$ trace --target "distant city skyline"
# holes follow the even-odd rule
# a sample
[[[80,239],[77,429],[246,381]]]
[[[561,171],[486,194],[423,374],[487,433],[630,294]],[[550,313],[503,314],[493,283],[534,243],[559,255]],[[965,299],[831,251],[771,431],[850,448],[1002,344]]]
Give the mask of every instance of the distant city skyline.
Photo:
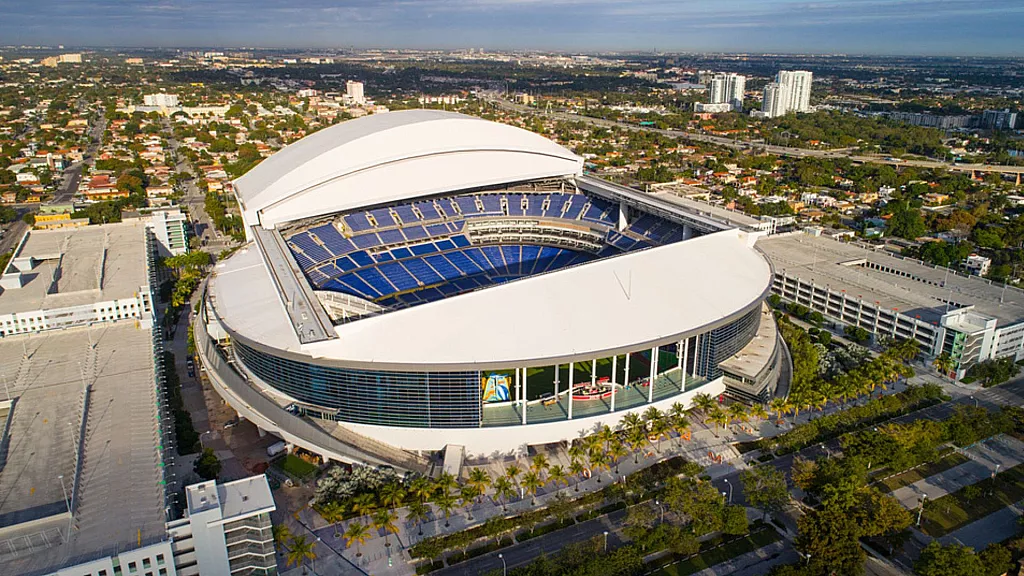
[[[1024,27],[1024,4],[1018,0],[793,0],[485,0],[305,0],[287,5],[276,0],[100,0],[93,2],[46,0],[8,4],[0,28],[3,44],[164,47],[203,46],[289,48],[463,48],[592,51],[628,50],[943,55],[991,55],[1024,56],[1024,45],[1019,39]]]

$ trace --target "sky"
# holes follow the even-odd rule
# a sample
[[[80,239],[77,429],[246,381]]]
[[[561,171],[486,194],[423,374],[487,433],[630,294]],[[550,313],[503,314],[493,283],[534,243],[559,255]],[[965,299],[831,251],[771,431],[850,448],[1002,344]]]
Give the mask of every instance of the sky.
[[[609,50],[885,54],[983,55],[1024,56],[1024,0],[288,0],[0,0],[0,44],[64,44],[70,46],[203,46],[293,48],[460,48],[601,51]]]

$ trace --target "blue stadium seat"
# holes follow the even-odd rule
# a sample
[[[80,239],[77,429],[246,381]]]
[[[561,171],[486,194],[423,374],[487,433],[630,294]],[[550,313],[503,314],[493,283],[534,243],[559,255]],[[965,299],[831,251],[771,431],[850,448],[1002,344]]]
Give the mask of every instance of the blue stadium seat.
[[[500,248],[493,246],[485,246],[480,249],[490,264],[489,269],[494,270],[506,267]]]
[[[359,213],[350,214],[343,217],[343,220],[349,229],[355,232],[361,232],[373,229],[366,217],[366,212],[357,212]]]
[[[436,210],[432,202],[416,202],[415,205],[424,216],[424,219],[428,221],[437,220],[442,217]]]
[[[416,279],[426,285],[438,283],[444,281],[444,277],[436,272],[422,260],[418,258],[402,261],[406,268]]]
[[[587,203],[587,199],[585,196],[577,194],[570,197],[570,204],[561,218],[577,220],[583,207]]]
[[[394,207],[394,210],[402,221],[404,225],[408,225],[421,221],[414,213],[410,204],[402,204]]]
[[[378,233],[383,245],[403,243],[407,240],[398,229],[392,230],[385,230]]]
[[[416,226],[407,227],[402,230],[406,238],[410,240],[418,240],[427,238],[428,234],[425,229],[421,226],[418,225]]]
[[[396,223],[386,208],[378,208],[369,212],[377,222],[378,227],[382,228],[387,227],[395,226]]]
[[[426,226],[426,230],[429,236],[432,237],[446,236],[450,234],[450,230],[446,224],[440,223],[442,224],[434,224]]]
[[[379,265],[378,268],[391,283],[400,291],[408,290],[416,288],[420,285],[405,268],[401,264],[394,262],[390,262]]]
[[[471,242],[464,236],[460,235],[451,237],[452,242],[458,247],[461,248],[467,247],[471,245]]]
[[[424,244],[415,245],[410,247],[410,251],[415,255],[420,256],[432,253],[437,252],[437,247],[432,243],[428,243]]]
[[[457,278],[462,275],[461,271],[457,268],[442,255],[432,255],[424,257],[424,260],[445,279],[452,279]]]
[[[348,272],[355,269],[359,267],[350,257],[346,256],[335,261],[335,265],[339,268],[344,272]]]
[[[499,215],[503,214],[500,203],[500,197],[495,194],[485,194],[480,196],[482,202],[484,206],[484,212],[490,215]]]
[[[480,248],[468,248],[463,253],[476,265],[483,271],[487,271],[493,269],[494,266],[484,254]]]
[[[360,271],[353,273],[364,281],[380,295],[389,294],[400,291],[376,268],[367,268]]]
[[[483,271],[471,258],[461,251],[454,251],[446,253],[448,260],[460,270],[463,274],[470,275],[479,273]]]
[[[544,202],[548,199],[547,195],[527,195],[528,204],[526,212],[526,215],[540,217],[544,216],[544,209],[543,211]]]
[[[389,261],[394,260],[394,256],[388,251],[384,251],[376,254],[375,259],[379,262]]]
[[[353,243],[357,248],[364,249],[379,246],[381,243],[376,233],[370,233],[351,237]]]
[[[442,239],[444,240],[439,240],[434,243],[438,248],[439,251],[444,251],[453,249],[456,247],[453,241],[448,239]]]
[[[411,257],[413,254],[409,248],[403,247],[392,249],[392,253],[396,259],[402,259]]]
[[[360,267],[370,266],[374,264],[374,261],[366,252],[360,251],[359,252],[355,252],[348,255],[351,260]]]
[[[460,196],[455,199],[459,206],[460,210],[464,217],[473,217],[479,214],[479,211],[476,205],[474,198],[469,196]]]

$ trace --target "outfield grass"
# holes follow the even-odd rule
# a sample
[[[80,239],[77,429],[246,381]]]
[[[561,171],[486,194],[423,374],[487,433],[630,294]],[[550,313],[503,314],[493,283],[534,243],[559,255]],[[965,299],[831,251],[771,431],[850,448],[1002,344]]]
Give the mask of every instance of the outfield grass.
[[[887,488],[890,493],[902,487],[908,486],[918,481],[942,472],[969,461],[967,457],[955,452],[952,452],[935,461],[926,463],[920,466],[878,482]]]
[[[783,538],[775,529],[768,528],[741,539],[730,541],[708,551],[703,551],[697,555],[653,572],[651,576],[686,576],[692,574],[771,544]]]
[[[933,537],[939,537],[1024,499],[1024,465],[1019,465],[997,475],[995,480],[986,479],[976,483],[981,495],[973,500],[967,500],[962,489],[927,503],[923,514],[921,527],[923,532]]]
[[[304,479],[316,473],[318,469],[315,465],[311,464],[292,454],[286,454],[285,456],[274,461],[273,465],[277,467],[292,476],[300,479]]]

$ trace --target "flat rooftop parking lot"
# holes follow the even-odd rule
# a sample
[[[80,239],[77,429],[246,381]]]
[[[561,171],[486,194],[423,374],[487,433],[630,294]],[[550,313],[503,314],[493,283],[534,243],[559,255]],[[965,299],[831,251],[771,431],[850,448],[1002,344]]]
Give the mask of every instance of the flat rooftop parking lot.
[[[145,222],[135,221],[108,225],[46,231],[32,231],[16,258],[34,257],[38,262],[34,269],[24,272],[24,286],[17,289],[0,289],[0,314],[91,304],[99,301],[131,297],[148,283],[145,247]]]
[[[909,315],[920,315],[923,321],[936,321],[947,309],[947,302],[951,302],[950,310],[973,304],[976,311],[997,318],[1000,326],[1024,321],[1024,291],[1013,287],[1004,287],[979,277],[966,277],[946,270],[857,245],[800,233],[770,236],[759,239],[756,245],[771,261],[775,273],[782,273],[868,301],[878,302],[879,306]]]
[[[0,374],[14,399],[6,461],[0,473],[0,567],[0,573],[22,574],[45,573],[69,561],[85,561],[96,555],[131,548],[164,535],[164,506],[151,332],[128,320],[92,328],[81,328],[0,339]],[[84,466],[79,477],[71,539],[67,540],[67,519],[20,528],[16,525],[63,513],[67,507],[63,489],[71,496],[81,423],[85,386],[91,386],[84,444]],[[64,489],[58,476],[64,476]]]

